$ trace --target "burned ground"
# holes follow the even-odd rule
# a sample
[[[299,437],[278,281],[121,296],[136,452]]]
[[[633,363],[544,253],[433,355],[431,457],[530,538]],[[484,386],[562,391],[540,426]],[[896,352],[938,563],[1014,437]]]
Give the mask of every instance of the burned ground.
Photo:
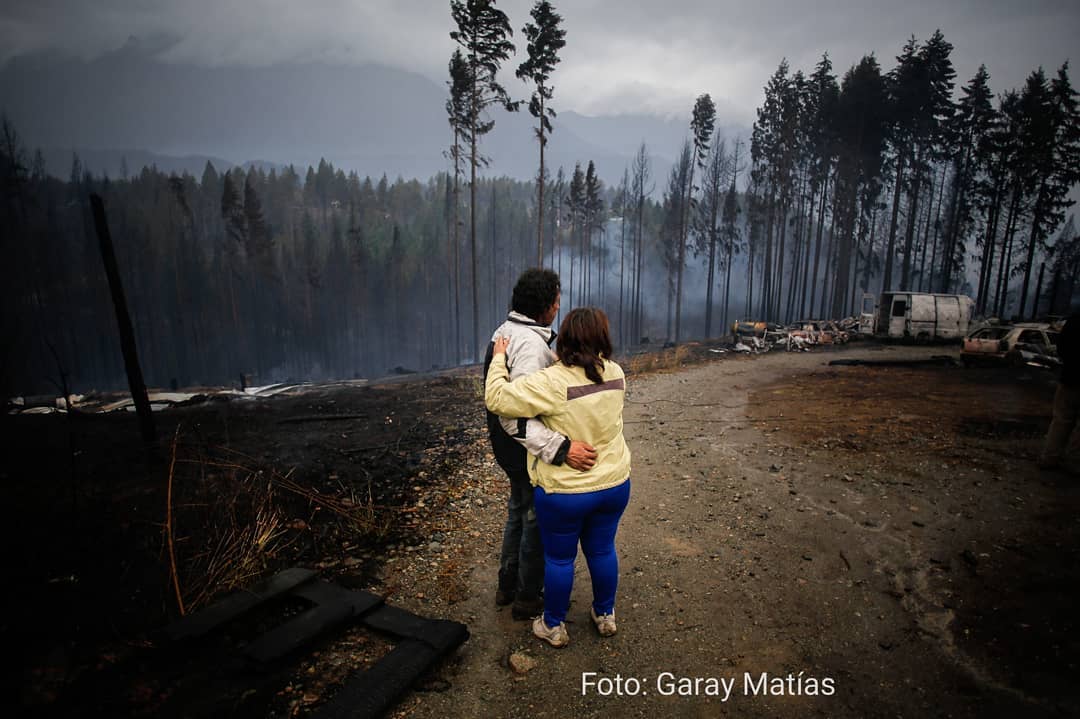
[[[9,494],[7,565],[20,590],[7,595],[3,631],[10,645],[25,647],[23,672],[15,678],[24,705],[37,711],[82,701],[69,690],[74,681],[81,692],[101,673],[155,644],[154,631],[180,615],[204,607],[214,598],[288,566],[311,566],[349,586],[367,586],[378,573],[387,551],[429,543],[446,532],[439,504],[422,502],[429,493],[450,502],[458,490],[452,477],[480,436],[476,378],[451,376],[365,387],[339,386],[256,400],[215,400],[155,414],[161,443],[151,452],[140,443],[133,414],[5,416],[5,433],[14,451],[2,474]],[[158,711],[177,690],[157,680],[133,681],[129,696],[131,713]],[[372,652],[318,673],[340,675],[371,664],[385,649],[377,639],[353,632],[354,640],[372,644]],[[221,709],[210,702],[202,715],[215,716]],[[248,713],[259,716],[267,707],[254,704]],[[319,664],[311,657],[302,669]]]

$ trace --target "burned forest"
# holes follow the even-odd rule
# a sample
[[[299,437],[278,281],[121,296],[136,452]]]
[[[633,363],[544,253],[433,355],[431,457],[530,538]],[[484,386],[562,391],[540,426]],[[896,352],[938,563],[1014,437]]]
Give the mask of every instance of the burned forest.
[[[890,290],[968,294],[980,316],[1029,320],[1067,313],[1080,277],[1080,237],[1069,211],[1078,176],[1080,113],[1066,62],[1055,72],[1032,71],[1023,87],[994,97],[986,67],[957,89],[949,44],[939,32],[924,42],[909,41],[889,71],[869,54],[839,77],[826,53],[808,75],[783,61],[768,82],[748,141],[715,128],[715,104],[708,93],[696,100],[686,143],[663,178],[644,137],[620,176],[604,180],[589,157],[568,168],[543,168],[543,184],[472,172],[485,166],[466,143],[475,111],[452,96],[467,90],[450,82],[451,168],[428,179],[374,178],[321,159],[316,165],[217,168],[208,160],[199,177],[145,167],[113,177],[94,173],[74,154],[66,177],[56,177],[5,116],[0,157],[8,254],[18,271],[5,285],[6,395],[51,393],[62,375],[73,392],[121,388],[125,383],[93,232],[88,196],[104,197],[149,384],[160,387],[368,378],[475,362],[487,340],[483,333],[503,315],[515,275],[538,262],[561,273],[566,306],[599,305],[612,316],[620,346],[723,336],[737,318],[776,322],[856,316],[864,296]],[[559,137],[536,132],[541,149]]]
[[[934,5],[880,9],[881,23],[822,9],[600,2],[584,7],[544,0],[450,0],[436,16],[405,3],[315,3],[301,12],[258,0],[223,9],[111,8],[103,19],[67,0],[50,9],[0,9],[0,255],[3,259],[0,388],[4,402],[5,559],[11,572],[0,634],[19,661],[8,679],[18,715],[56,717],[424,717],[837,716],[1055,717],[1080,715],[1080,631],[1071,600],[1080,584],[1080,432],[1057,462],[1044,461],[1074,358],[1061,342],[1080,307],[1080,111],[1069,58],[1078,12],[1065,7],[964,10],[965,26]],[[575,307],[602,308],[625,384],[620,427],[632,455],[631,498],[617,536],[619,632],[599,635],[589,567],[580,559],[566,622],[574,642],[555,651],[495,598],[509,486],[487,436],[484,359],[523,271],[551,268],[561,280],[553,328]]]

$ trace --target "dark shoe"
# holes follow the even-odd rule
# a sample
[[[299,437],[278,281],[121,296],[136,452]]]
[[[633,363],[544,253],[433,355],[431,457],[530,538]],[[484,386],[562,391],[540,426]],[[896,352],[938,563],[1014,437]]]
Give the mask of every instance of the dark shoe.
[[[537,598],[535,599],[518,599],[513,603],[512,610],[512,617],[516,620],[522,620],[531,619],[543,613],[544,609],[543,598]]]
[[[515,598],[515,592],[501,589],[498,589],[495,595],[495,604],[498,606],[505,606],[511,604]]]

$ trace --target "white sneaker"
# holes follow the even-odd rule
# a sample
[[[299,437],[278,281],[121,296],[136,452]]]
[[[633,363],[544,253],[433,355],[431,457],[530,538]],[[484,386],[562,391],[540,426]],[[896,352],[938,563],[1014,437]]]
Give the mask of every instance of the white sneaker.
[[[561,623],[557,626],[552,628],[547,626],[542,615],[536,617],[533,623],[533,633],[536,637],[544,640],[554,647],[559,648],[566,646],[570,640],[565,623]]]
[[[590,607],[590,613],[593,621],[600,635],[604,637],[609,637],[615,635],[617,630],[614,611],[608,614],[597,615],[594,609]]]

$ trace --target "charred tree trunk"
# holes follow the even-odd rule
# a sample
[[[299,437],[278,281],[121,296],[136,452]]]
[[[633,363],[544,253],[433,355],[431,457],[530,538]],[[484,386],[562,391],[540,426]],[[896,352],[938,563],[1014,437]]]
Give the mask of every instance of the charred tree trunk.
[[[829,173],[826,173],[824,179],[818,212],[818,218],[813,267],[813,272],[809,285],[810,296],[808,305],[810,313],[813,314],[816,295],[822,242],[824,229],[825,209],[827,205],[828,187]]]
[[[936,213],[933,219],[933,239],[931,249],[928,275],[927,292],[934,292],[934,282],[935,276],[934,269],[938,251],[938,243],[940,235],[941,225],[941,216],[944,199],[945,181],[945,171],[943,167],[941,178],[939,182],[940,186]],[[928,218],[928,236],[932,221]],[[923,239],[925,243],[929,237]],[[944,265],[944,259],[942,259],[942,265]]]
[[[920,292],[925,292],[930,291],[931,287],[926,287],[927,273],[927,257],[929,246],[929,238],[933,217],[934,197],[936,185],[934,181],[934,177],[932,173],[928,183],[928,200],[926,204],[925,215],[925,222],[923,226],[923,234],[921,242],[919,268],[919,280],[918,284]],[[929,257],[932,270],[933,255]]]
[[[623,304],[625,295],[626,277],[626,211],[625,200],[623,200],[622,215],[622,220],[619,224],[619,234],[620,238],[619,249],[619,347],[622,348],[626,347],[626,322],[623,313]]]
[[[809,275],[811,250],[814,225],[814,211],[817,198],[816,193],[816,187],[811,192],[807,206],[809,214],[806,225],[804,264],[801,283],[801,288],[798,313],[800,317],[805,317],[807,298],[807,292],[810,285]]]
[[[714,209],[712,224],[710,228],[710,239],[707,278],[705,318],[705,330],[704,337],[709,338],[711,334],[713,307],[713,288],[715,268],[716,244],[717,242],[715,224],[715,211]]]
[[[772,321],[778,321],[780,317],[780,310],[783,285],[784,252],[785,248],[788,219],[789,202],[785,192],[781,197],[779,212],[779,218],[780,228],[776,256],[776,269],[773,275],[775,279],[775,285],[772,289],[772,299],[769,317]]]
[[[990,205],[987,227],[984,239],[980,264],[980,269],[977,307],[981,312],[985,312],[990,292],[990,284],[993,273],[994,250],[996,242],[997,228],[1000,215],[1000,187],[995,189],[994,200]]]
[[[830,287],[833,285],[828,280],[830,265],[835,272],[835,250],[838,220],[841,209],[841,198],[837,196],[837,189],[840,185],[837,180],[834,187],[833,208],[830,222],[829,237],[825,257],[825,265],[823,269],[822,284],[822,292],[820,310],[820,315],[825,316],[831,301]]]
[[[876,222],[878,209],[875,205],[871,218],[871,222],[867,244],[867,256],[864,264],[863,279],[861,286],[862,292],[866,294],[869,290],[869,286],[872,266],[871,260],[873,253],[874,238],[876,229]]]
[[[908,209],[907,226],[905,234],[904,253],[900,285],[902,291],[909,290],[911,282],[912,258],[913,243],[918,214],[919,200],[923,173],[920,168],[916,166],[910,198],[910,205]]]
[[[1037,318],[1040,298],[1042,290],[1045,268],[1045,262],[1040,264],[1040,268],[1037,280],[1030,318],[1033,322]]]
[[[761,296],[759,307],[763,320],[768,320],[772,285],[772,237],[776,208],[773,193],[770,190],[767,209],[767,219],[765,231],[765,249],[761,272],[762,278]]]
[[[1036,247],[1038,243],[1039,229],[1042,220],[1041,199],[1045,194],[1046,183],[1044,179],[1035,195],[1036,201],[1033,213],[1031,229],[1028,244],[1026,258],[1024,262],[1024,274],[1020,298],[1019,315],[1023,317],[1026,307],[1027,297],[1030,284],[1030,280]]]
[[[724,295],[722,327],[722,332],[721,336],[725,335],[730,321],[729,316],[729,307],[730,287],[732,256],[732,251],[731,244],[729,241],[728,246]]]
[[[1012,246],[1015,230],[1014,228],[1018,212],[1019,198],[1020,193],[1017,187],[1014,194],[1006,224],[1002,247],[1002,253],[1000,259],[995,300],[995,315],[1003,316],[1007,300],[1007,291],[1012,262]]]
[[[897,166],[894,187],[893,203],[886,252],[882,291],[891,291],[893,262],[895,251],[895,238],[898,225],[900,198],[902,194],[904,166],[907,154],[906,150],[902,149],[897,153]]]

